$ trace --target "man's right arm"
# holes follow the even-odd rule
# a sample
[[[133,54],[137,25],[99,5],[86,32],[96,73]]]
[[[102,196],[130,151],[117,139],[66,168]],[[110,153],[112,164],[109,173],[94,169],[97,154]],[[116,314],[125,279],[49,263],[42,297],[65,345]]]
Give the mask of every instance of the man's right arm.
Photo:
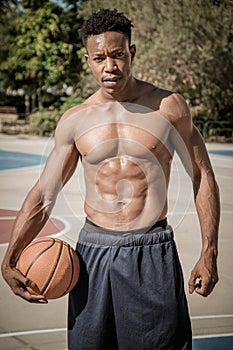
[[[33,283],[23,276],[16,267],[17,261],[22,251],[37,235],[44,226],[55,203],[58,193],[73,174],[77,165],[78,157],[78,152],[73,141],[71,136],[72,132],[69,127],[64,133],[62,123],[60,123],[55,134],[55,146],[49,157],[42,174],[40,178],[27,196],[20,210],[15,222],[9,245],[2,264],[2,275],[15,294],[30,302],[39,302],[43,303],[47,301],[42,295],[31,295],[25,288]]]
[[[172,106],[173,114],[176,110],[175,116],[172,121],[174,128],[172,131],[172,143],[193,183],[194,199],[199,220],[202,240],[202,248],[200,256],[191,273],[189,281],[189,293],[195,292],[205,297],[210,294],[218,281],[217,263],[218,249],[218,237],[220,214],[220,207],[219,190],[204,141],[197,128],[193,125],[190,111],[185,101],[181,96],[175,94],[172,96],[170,107]]]

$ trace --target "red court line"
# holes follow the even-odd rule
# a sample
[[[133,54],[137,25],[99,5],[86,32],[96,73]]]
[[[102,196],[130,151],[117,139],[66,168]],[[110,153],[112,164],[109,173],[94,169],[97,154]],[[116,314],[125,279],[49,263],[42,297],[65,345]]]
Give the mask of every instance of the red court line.
[[[0,244],[8,243],[12,230],[14,224],[15,218],[18,212],[18,211],[14,210],[4,209],[0,209]],[[47,222],[43,229],[39,233],[38,237],[48,236],[52,235],[57,234],[65,228],[65,224],[63,222],[56,218],[52,218],[47,221]]]

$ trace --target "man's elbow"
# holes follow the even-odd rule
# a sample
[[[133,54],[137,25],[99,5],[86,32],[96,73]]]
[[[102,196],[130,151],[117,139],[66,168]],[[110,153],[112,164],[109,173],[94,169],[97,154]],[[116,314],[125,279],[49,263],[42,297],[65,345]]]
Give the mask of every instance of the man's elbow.
[[[41,202],[43,210],[46,210],[47,213],[50,214],[56,202],[57,196],[57,194],[50,191],[46,191],[45,193],[41,194]]]

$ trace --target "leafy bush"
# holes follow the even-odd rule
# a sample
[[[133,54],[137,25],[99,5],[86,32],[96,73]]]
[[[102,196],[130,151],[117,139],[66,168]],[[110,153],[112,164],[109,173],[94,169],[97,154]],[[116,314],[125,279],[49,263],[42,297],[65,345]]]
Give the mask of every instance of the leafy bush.
[[[43,110],[32,113],[29,117],[29,127],[30,133],[32,133],[41,136],[48,136],[52,135],[54,131],[58,121],[60,118],[62,113],[58,110],[52,110],[52,111],[45,109],[43,109]]]
[[[29,117],[29,127],[30,133],[35,134],[41,136],[48,136],[52,135],[60,118],[65,111],[74,106],[80,104],[84,101],[84,98],[77,96],[71,95],[73,96],[66,97],[62,97],[61,99],[62,103],[59,108],[55,109],[43,109],[43,110],[32,113]]]
[[[65,97],[61,97],[61,99],[60,99],[62,103],[59,109],[63,113],[70,108],[80,104],[86,99],[82,98],[84,97],[78,96],[70,95],[72,96]]]

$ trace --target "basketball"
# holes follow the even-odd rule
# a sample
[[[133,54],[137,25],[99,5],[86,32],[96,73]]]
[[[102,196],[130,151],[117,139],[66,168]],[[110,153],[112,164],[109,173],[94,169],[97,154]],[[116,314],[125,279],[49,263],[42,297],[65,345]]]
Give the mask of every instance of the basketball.
[[[28,291],[33,294],[39,294],[43,295],[48,299],[55,299],[65,295],[71,291],[78,281],[80,270],[79,260],[77,254],[69,244],[57,238],[46,237],[44,238],[40,238],[32,242],[24,249],[19,258],[17,267],[24,276],[28,278],[36,284],[37,288],[33,289],[27,286]]]

